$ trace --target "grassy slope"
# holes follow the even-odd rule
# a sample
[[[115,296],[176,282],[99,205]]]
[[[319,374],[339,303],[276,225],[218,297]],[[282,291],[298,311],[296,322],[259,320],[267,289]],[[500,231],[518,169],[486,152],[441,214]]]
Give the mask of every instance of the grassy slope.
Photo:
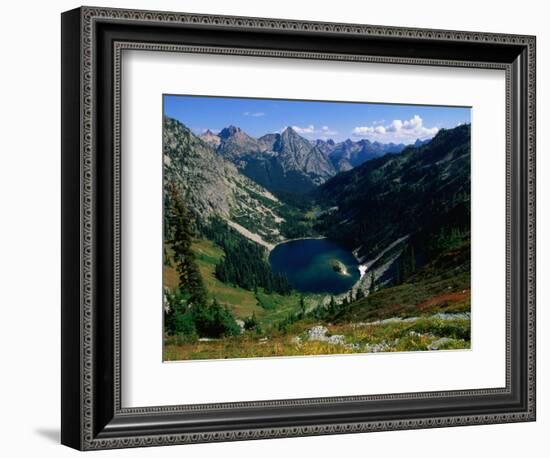
[[[463,319],[448,321],[433,316],[422,318],[413,322],[394,322],[369,325],[358,325],[351,323],[326,325],[329,335],[339,335],[344,337],[344,344],[332,344],[321,341],[308,341],[307,330],[319,323],[307,320],[298,322],[290,326],[288,332],[275,332],[259,336],[252,333],[246,333],[241,336],[209,341],[201,341],[189,344],[180,344],[176,337],[167,337],[164,353],[165,360],[211,359],[244,358],[253,357],[347,354],[348,353],[418,351],[429,350],[431,344],[441,338],[449,339],[438,349],[470,349],[470,319]]]
[[[296,293],[285,296],[274,293],[269,295],[260,290],[258,296],[264,307],[260,306],[254,292],[235,286],[224,283],[218,280],[215,275],[215,266],[222,259],[224,252],[220,247],[208,240],[200,239],[193,242],[193,250],[210,299],[216,298],[218,302],[229,307],[237,318],[243,319],[254,313],[264,327],[282,319],[291,312],[295,312],[299,306],[300,295]],[[176,287],[178,282],[177,274],[173,266],[165,266],[164,270],[165,280],[165,286],[172,288]],[[306,299],[306,304],[310,306],[317,305],[316,296],[311,296]]]

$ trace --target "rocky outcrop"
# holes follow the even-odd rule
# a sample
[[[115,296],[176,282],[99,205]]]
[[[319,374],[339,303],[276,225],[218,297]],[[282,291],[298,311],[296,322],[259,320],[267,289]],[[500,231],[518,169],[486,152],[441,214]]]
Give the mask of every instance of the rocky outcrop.
[[[217,148],[220,145],[221,141],[220,137],[216,134],[211,131],[211,130],[207,129],[203,134],[198,137],[213,148]]]
[[[307,331],[307,337],[309,341],[319,341],[324,342],[335,345],[345,345],[345,337],[342,335],[327,335],[328,331],[327,327],[321,326],[316,326],[312,328]]]

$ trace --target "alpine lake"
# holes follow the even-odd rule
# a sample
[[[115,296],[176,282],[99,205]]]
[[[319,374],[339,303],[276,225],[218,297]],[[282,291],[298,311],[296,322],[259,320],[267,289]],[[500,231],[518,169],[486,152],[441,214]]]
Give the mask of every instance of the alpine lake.
[[[353,254],[329,239],[319,239],[308,238],[284,242],[274,247],[269,256],[269,262],[274,272],[284,274],[293,288],[303,293],[314,293],[341,294],[351,289],[360,277],[357,261]]]

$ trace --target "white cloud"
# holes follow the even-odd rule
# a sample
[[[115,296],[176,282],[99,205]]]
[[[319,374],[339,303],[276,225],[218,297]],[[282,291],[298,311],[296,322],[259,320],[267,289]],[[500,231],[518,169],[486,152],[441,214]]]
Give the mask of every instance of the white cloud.
[[[420,128],[424,127],[423,126],[423,122],[422,118],[418,115],[414,115],[412,119],[404,121],[403,124],[403,128],[407,130],[412,130]]]
[[[401,130],[403,126],[403,122],[400,120],[393,120],[391,124],[387,127],[387,131],[392,132],[397,132]]]
[[[394,131],[382,126],[362,126],[356,127],[352,130],[352,135],[359,137],[367,137],[371,135],[381,135],[386,134],[387,131]]]
[[[292,126],[292,129],[296,131],[297,133],[302,134],[311,134],[315,132],[315,128],[313,124],[311,124],[305,127],[296,126]]]
[[[352,131],[352,135],[356,137],[368,138],[368,139],[386,142],[412,143],[417,139],[425,139],[433,137],[439,131],[439,127],[428,127],[424,125],[423,120],[419,115],[414,115],[411,119],[405,120],[396,119],[385,125],[380,125],[376,122],[368,126],[357,126]]]
[[[329,126],[325,125],[317,129],[313,124],[311,124],[304,127],[298,126],[291,126],[293,130],[295,130],[298,134],[303,135],[310,138],[326,138],[331,137],[337,134],[339,132],[332,130]]]
[[[244,112],[243,115],[246,116],[257,117],[261,117],[265,116],[265,113],[263,112]]]

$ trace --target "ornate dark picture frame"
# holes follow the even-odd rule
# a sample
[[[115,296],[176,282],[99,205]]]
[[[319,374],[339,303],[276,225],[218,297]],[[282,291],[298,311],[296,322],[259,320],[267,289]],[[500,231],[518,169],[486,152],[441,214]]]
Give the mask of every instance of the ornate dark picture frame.
[[[526,36],[238,17],[234,17],[82,7],[62,14],[62,444],[83,450],[390,430],[527,421],[535,421],[535,37]],[[120,330],[120,55],[124,49],[262,56],[501,69],[506,71],[507,226],[506,281],[507,339],[506,384],[505,388],[363,396],[137,408],[121,407]]]

